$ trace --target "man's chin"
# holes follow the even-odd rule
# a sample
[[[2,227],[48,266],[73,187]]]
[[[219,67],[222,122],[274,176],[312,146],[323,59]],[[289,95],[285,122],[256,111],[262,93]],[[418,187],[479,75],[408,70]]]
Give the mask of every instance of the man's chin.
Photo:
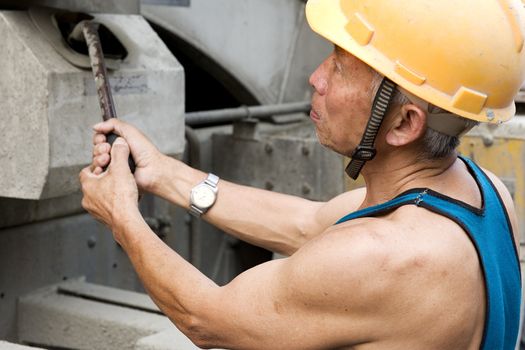
[[[319,142],[321,146],[337,153],[339,153],[339,151],[335,148],[333,144],[329,142],[329,140],[321,138],[318,134],[317,136],[318,142]]]
[[[349,150],[344,149],[337,147],[333,143],[329,142],[331,140],[320,138],[318,133],[317,138],[320,145],[334,152],[346,157],[350,157],[353,152],[353,149]]]

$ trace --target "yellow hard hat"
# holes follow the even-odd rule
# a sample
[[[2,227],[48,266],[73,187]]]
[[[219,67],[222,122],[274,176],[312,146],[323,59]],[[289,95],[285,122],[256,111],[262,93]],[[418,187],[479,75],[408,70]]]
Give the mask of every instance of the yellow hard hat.
[[[307,20],[314,31],[358,58],[403,88],[422,99],[453,113],[476,121],[496,123],[508,120],[515,114],[514,98],[521,86],[525,76],[525,13],[521,0],[313,0],[309,0],[306,7]]]

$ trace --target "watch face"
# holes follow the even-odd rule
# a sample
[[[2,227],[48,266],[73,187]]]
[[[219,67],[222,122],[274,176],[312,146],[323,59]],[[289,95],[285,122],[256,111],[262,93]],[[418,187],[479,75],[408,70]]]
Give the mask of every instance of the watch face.
[[[199,208],[204,209],[208,208],[215,202],[216,195],[212,189],[208,185],[204,184],[200,184],[193,189],[191,193],[191,200],[193,204]]]

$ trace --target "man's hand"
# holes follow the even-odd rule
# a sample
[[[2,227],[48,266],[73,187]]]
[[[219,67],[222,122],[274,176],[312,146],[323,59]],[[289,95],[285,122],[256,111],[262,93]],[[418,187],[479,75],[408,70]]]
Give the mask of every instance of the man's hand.
[[[115,118],[113,118],[105,122],[94,125],[95,134],[93,140],[94,145],[93,154],[93,173],[96,175],[102,174],[103,170],[111,161],[111,153],[110,155],[111,146],[106,141],[106,135],[112,132],[125,139],[129,147],[134,160],[136,164],[136,169],[134,175],[138,188],[151,193],[153,187],[156,182],[160,172],[158,168],[160,167],[164,156],[140,131],[131,125]]]
[[[119,241],[116,231],[119,224],[126,221],[129,216],[139,214],[138,209],[138,190],[133,176],[130,171],[128,164],[128,158],[130,153],[129,146],[123,138],[119,137],[114,143],[110,155],[112,160],[107,171],[102,173],[100,168],[96,173],[97,167],[92,165],[83,169],[80,174],[80,180],[83,193],[82,206],[93,216],[98,220],[102,222],[112,229],[115,235],[115,239]]]

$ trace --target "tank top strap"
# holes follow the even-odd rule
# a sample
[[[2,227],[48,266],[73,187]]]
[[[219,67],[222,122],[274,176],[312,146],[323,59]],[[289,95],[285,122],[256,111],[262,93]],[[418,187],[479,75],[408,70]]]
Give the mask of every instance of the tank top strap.
[[[410,205],[423,206],[429,202],[437,206],[445,205],[449,208],[453,207],[456,211],[468,216],[471,215],[483,215],[488,204],[491,210],[494,206],[501,209],[501,201],[498,193],[491,182],[483,171],[473,162],[467,158],[460,156],[458,157],[464,162],[468,170],[475,180],[481,193],[482,200],[482,204],[481,208],[474,207],[468,204],[427,188],[416,188],[408,190],[386,202],[359,210],[348,214],[337,221],[336,225],[351,220],[364,217],[376,217],[384,215],[404,205]]]
[[[336,224],[338,224],[355,219],[364,217],[377,216],[381,216],[386,214],[402,206],[409,204],[413,204],[417,205],[423,200],[424,196],[428,193],[429,189],[427,188],[414,188],[403,193],[397,196],[393,199],[387,202],[359,210],[348,214],[337,221]]]
[[[487,210],[491,211],[496,208],[501,211],[504,207],[503,202],[498,192],[495,188],[492,182],[481,168],[475,163],[471,159],[461,156],[457,157],[462,160],[467,167],[469,171],[476,181],[480,190],[482,199],[482,211],[484,212]]]

